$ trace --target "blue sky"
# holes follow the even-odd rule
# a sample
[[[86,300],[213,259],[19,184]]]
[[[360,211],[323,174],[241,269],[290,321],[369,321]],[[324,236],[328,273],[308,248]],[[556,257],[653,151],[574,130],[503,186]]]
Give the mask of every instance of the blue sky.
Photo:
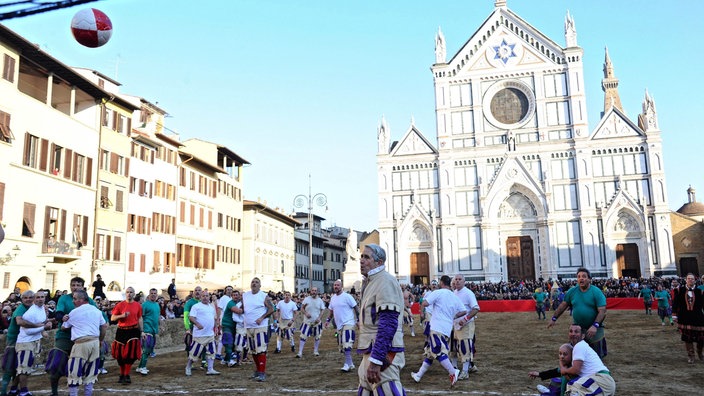
[[[369,231],[377,227],[376,130],[382,114],[388,119],[393,140],[401,139],[412,119],[430,141],[436,142],[433,85],[429,68],[434,61],[434,38],[439,26],[446,36],[448,59],[461,47],[493,10],[494,0],[449,0],[445,1],[389,0],[344,1],[340,0],[231,0],[209,1],[162,0],[104,0],[87,5],[107,12],[115,28],[110,42],[97,50],[82,47],[73,40],[69,28],[72,15],[86,5],[8,21],[4,24],[68,65],[95,69],[122,82],[122,92],[140,96],[157,103],[171,114],[166,127],[178,132],[183,140],[195,137],[221,143],[252,163],[243,173],[245,199],[266,200],[268,205],[291,211],[294,195],[308,193],[308,177],[310,173],[313,193],[322,192],[328,196],[328,210],[315,209],[329,224]],[[564,18],[568,9],[576,23],[579,45],[583,48],[590,129],[595,127],[604,104],[601,88],[604,47],[608,46],[618,79],[622,103],[628,116],[635,121],[647,88],[656,101],[664,148],[669,204],[674,211],[686,202],[687,186],[699,188],[700,202],[704,194],[701,171],[704,167],[702,131],[694,115],[704,115],[704,107],[698,81],[702,55],[697,43],[704,35],[701,19],[704,3],[700,0],[670,2],[655,0],[508,0],[508,7],[560,45],[564,45]]]

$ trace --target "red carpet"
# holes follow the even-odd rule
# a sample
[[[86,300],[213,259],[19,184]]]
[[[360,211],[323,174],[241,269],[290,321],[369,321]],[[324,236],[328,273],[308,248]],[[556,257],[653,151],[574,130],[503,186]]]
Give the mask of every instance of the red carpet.
[[[479,300],[480,312],[530,312],[535,311],[535,302],[532,300]],[[637,310],[644,309],[643,301],[636,298],[607,298],[607,310]],[[420,308],[418,303],[414,303],[411,310],[413,314],[420,314]],[[654,302],[654,310],[657,310],[657,306]]]

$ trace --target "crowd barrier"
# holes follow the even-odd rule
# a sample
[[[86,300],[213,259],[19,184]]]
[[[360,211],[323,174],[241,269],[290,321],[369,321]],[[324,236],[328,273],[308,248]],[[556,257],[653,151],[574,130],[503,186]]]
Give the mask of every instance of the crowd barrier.
[[[530,312],[535,311],[535,302],[532,300],[479,300],[480,312]],[[636,298],[607,298],[607,310],[635,310],[644,309],[643,300]],[[418,303],[414,303],[411,308],[413,314],[420,314],[420,307]],[[656,311],[657,305],[654,301],[653,306]]]

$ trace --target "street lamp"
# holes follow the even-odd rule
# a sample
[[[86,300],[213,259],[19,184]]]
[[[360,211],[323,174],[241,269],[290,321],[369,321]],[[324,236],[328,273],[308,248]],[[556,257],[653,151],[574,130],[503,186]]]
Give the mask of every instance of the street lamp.
[[[311,176],[309,173],[309,191],[307,196],[302,194],[297,195],[294,199],[293,206],[296,208],[300,208],[304,207],[307,201],[308,217],[309,259],[309,291],[312,287],[313,277],[313,230],[313,210],[314,204],[321,207],[326,207],[327,203],[327,198],[325,194],[321,193],[312,194],[311,181]]]

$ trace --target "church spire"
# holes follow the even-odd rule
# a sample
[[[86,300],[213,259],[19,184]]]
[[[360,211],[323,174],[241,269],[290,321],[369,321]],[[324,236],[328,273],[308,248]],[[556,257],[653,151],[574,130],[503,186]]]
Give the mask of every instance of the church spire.
[[[436,36],[435,41],[435,48],[436,64],[446,63],[446,47],[445,38],[439,26]]]
[[[388,154],[389,149],[390,131],[386,120],[383,114],[377,131],[378,133],[378,154]]]
[[[621,104],[618,88],[619,80],[615,77],[614,70],[607,47],[605,49],[605,58],[603,72],[604,70],[604,77],[602,80],[602,89],[605,93],[604,98],[604,109],[602,113],[602,117],[612,106],[623,112],[624,111]]]
[[[565,33],[566,47],[570,48],[578,46],[577,41],[576,25],[573,18],[570,14],[568,9],[565,19]]]
[[[646,89],[645,93],[645,97],[642,104],[642,113],[638,117],[638,123],[640,128],[644,131],[658,130],[658,125],[657,112],[654,99],[651,96]]]

